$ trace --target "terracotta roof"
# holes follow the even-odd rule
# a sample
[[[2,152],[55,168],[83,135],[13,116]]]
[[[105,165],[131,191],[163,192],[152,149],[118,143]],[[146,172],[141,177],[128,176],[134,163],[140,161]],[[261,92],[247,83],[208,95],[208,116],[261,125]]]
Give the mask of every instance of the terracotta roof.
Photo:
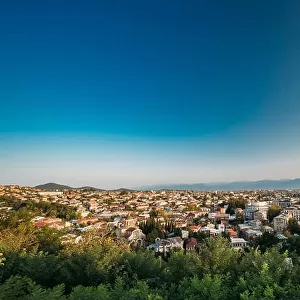
[[[192,248],[196,246],[197,244],[197,240],[195,238],[192,238],[188,239],[188,240],[186,244],[186,248]]]

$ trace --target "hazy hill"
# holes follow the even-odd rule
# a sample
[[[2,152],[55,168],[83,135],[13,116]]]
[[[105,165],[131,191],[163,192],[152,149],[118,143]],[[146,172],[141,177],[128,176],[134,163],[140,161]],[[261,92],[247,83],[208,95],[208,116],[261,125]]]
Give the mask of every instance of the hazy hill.
[[[113,190],[116,191],[123,192],[127,192],[136,191],[134,189],[120,188],[118,189]]]
[[[87,186],[76,188],[70,186],[58,184],[56,183],[45,183],[47,184],[38,185],[34,187],[37,188],[47,190],[69,190],[76,189],[85,190],[96,191],[100,191],[102,190],[94,187]]]
[[[105,189],[99,189],[94,187],[88,186],[83,186],[85,187],[75,188],[78,189],[82,190],[97,191],[105,191]]]
[[[243,181],[229,182],[207,183],[183,184],[177,184],[155,185],[144,186],[133,189],[121,188],[113,190],[115,191],[123,191],[146,190],[208,190],[206,191],[223,190],[225,191],[230,190],[251,190],[274,189],[280,190],[293,189],[300,189],[300,178],[295,179],[270,180],[252,181]],[[65,190],[78,189],[96,191],[104,191],[103,189],[99,189],[94,187],[87,186],[76,188],[70,186],[53,183],[48,183],[36,186],[36,188],[47,190]]]
[[[72,189],[74,188],[66,185],[63,185],[55,183],[45,183],[47,184],[38,185],[34,187],[37,188],[47,190],[65,190]]]
[[[295,179],[270,180],[252,181],[242,181],[232,182],[210,183],[206,183],[184,184],[177,184],[159,185],[145,186],[136,188],[142,190],[205,190],[209,191],[220,190],[250,190],[273,189],[283,190],[290,189],[300,189],[300,178]]]

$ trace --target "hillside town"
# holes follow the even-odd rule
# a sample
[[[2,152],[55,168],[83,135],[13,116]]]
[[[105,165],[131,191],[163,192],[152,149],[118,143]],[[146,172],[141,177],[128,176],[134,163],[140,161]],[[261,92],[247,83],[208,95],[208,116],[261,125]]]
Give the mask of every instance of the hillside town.
[[[63,219],[56,216],[47,216],[40,214],[33,216],[31,222],[34,227],[41,228],[45,226],[59,230],[66,230],[62,238],[63,242],[79,243],[82,238],[82,233],[92,230],[96,230],[103,235],[112,235],[134,248],[143,248],[152,249],[156,253],[168,253],[170,249],[184,248],[186,251],[197,250],[197,240],[202,237],[214,238],[221,235],[230,239],[231,246],[238,249],[247,247],[255,238],[262,236],[265,232],[274,233],[280,242],[292,234],[296,234],[287,229],[292,224],[298,227],[300,219],[300,192],[291,190],[281,191],[216,191],[212,192],[194,191],[174,191],[170,190],[150,191],[131,191],[125,190],[109,191],[87,190],[83,189],[73,190],[51,191],[14,185],[0,186],[0,196],[17,199],[23,202],[28,201],[54,203],[70,207],[76,211],[76,218]],[[0,202],[0,214],[8,214],[15,208],[6,206],[4,202]],[[153,224],[160,226],[162,232],[158,232]],[[148,226],[152,222],[152,230]]]

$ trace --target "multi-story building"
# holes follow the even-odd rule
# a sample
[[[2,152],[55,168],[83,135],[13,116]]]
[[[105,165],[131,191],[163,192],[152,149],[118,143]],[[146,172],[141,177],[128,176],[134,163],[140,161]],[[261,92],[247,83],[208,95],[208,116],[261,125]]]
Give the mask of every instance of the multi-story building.
[[[278,206],[282,209],[284,209],[291,206],[291,200],[288,198],[284,198],[280,199],[277,199],[273,201],[273,204]]]
[[[285,229],[286,229],[288,222],[288,216],[285,215],[285,214],[281,214],[279,215],[275,217],[274,216],[273,222],[273,226],[275,231],[280,232],[281,232]]]
[[[237,249],[244,249],[247,245],[247,241],[242,238],[235,238],[231,237],[230,239],[232,248]]]
[[[287,218],[293,218],[297,220],[298,221],[300,221],[300,209],[298,209],[294,207],[288,207],[284,209],[283,212],[285,214],[289,217]]]

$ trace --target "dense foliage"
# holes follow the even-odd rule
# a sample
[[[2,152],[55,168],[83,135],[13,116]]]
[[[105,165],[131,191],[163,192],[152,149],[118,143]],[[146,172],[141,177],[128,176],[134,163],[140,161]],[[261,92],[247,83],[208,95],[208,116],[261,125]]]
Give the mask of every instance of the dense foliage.
[[[4,211],[0,210],[0,228],[12,228],[17,226],[20,222],[24,223],[28,223],[34,216],[38,215],[42,215],[48,217],[55,217],[67,220],[70,220],[77,217],[77,214],[75,208],[57,203],[52,203],[44,201],[40,201],[38,202],[30,200],[22,201],[18,199],[1,196],[0,199],[0,203],[8,207],[12,208],[9,214]]]

